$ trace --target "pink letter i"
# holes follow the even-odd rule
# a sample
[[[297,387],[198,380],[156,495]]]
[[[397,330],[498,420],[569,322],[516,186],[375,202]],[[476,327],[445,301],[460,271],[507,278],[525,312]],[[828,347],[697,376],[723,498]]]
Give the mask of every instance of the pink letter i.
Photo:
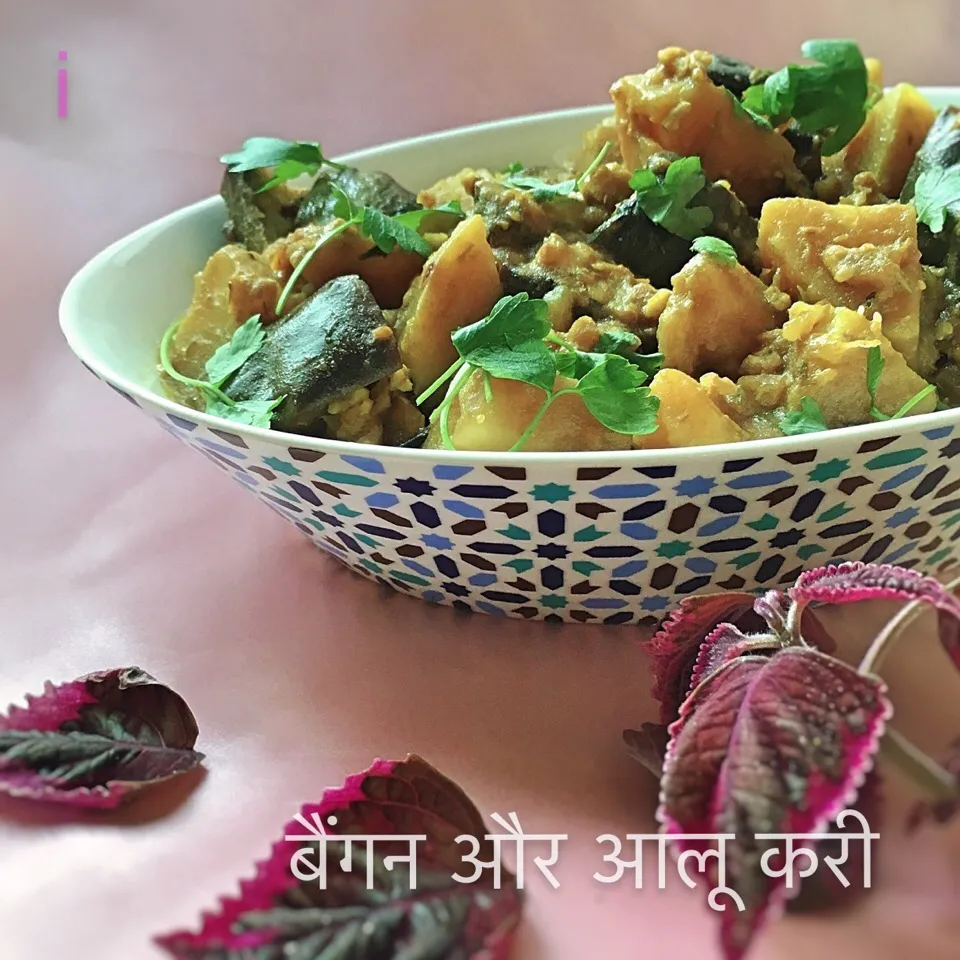
[[[63,68],[58,70],[58,118],[66,118],[68,115],[68,76],[67,69]],[[67,52],[64,50],[60,50],[58,59],[63,62],[67,60]]]

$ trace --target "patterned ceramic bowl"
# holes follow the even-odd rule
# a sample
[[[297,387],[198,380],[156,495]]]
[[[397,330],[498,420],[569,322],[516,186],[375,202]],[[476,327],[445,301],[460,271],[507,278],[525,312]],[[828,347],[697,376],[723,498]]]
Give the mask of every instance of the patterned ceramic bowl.
[[[713,447],[595,454],[498,454],[411,450],[320,440],[240,426],[182,408],[161,395],[156,374],[156,348],[162,332],[190,301],[193,275],[222,241],[223,205],[214,197],[165,217],[113,245],[86,265],[71,282],[61,304],[61,326],[73,350],[93,373],[293,524],[314,543],[363,575],[432,602],[512,617],[617,624],[651,622],[685,595],[722,588],[755,590],[792,582],[803,568],[843,560],[885,561],[939,573],[950,565],[960,533],[960,475],[953,462],[960,450],[960,409],[820,434]],[[469,164],[499,169],[519,157],[530,163],[551,163],[610,110],[603,106],[517,119],[438,134],[344,157],[362,169],[383,169],[414,190]],[[937,107],[960,100],[960,89],[925,91]]]

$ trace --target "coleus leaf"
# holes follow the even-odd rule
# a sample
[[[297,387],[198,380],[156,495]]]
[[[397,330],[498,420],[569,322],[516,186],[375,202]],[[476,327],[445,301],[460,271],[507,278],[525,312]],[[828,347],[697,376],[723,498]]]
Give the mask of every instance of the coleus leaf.
[[[938,611],[941,644],[960,670],[960,600],[936,580],[908,569],[885,565],[877,565],[852,562],[803,573],[788,593],[791,598],[801,609],[809,604],[844,604],[874,599],[922,601],[932,606]]]
[[[630,755],[652,773],[659,778],[662,773],[663,762],[669,740],[668,728],[665,724],[643,723],[639,730],[628,729],[623,732],[623,740]]]
[[[778,841],[757,839],[756,834],[819,834],[854,800],[874,762],[880,738],[892,709],[883,683],[819,652],[794,646],[777,652],[771,657],[745,656],[732,661],[701,684],[683,705],[679,719],[670,727],[671,739],[664,765],[658,818],[666,834],[736,834],[726,847],[726,882],[743,900],[743,912],[729,904],[721,919],[721,939],[727,960],[740,960],[767,917],[785,902],[785,877],[771,878],[760,867],[765,852],[778,849]],[[675,842],[681,850],[703,848],[703,842],[684,840],[679,835]],[[782,855],[772,857],[774,867],[782,867]]]
[[[664,620],[656,634],[643,647],[651,658],[654,682],[652,694],[661,703],[661,722],[668,724],[674,721],[687,694],[700,647],[710,632],[722,622],[743,626],[742,618],[752,613],[755,597],[751,594],[731,591],[685,598],[669,617]],[[751,625],[763,624],[759,616],[747,617]]]
[[[199,933],[180,931],[157,938],[158,944],[177,960],[257,960],[378,958],[404,960],[455,957],[464,960],[506,960],[523,901],[512,874],[502,868],[499,889],[494,889],[493,874],[486,870],[475,883],[456,883],[452,875],[472,876],[471,845],[455,843],[462,834],[479,840],[478,861],[493,861],[494,848],[479,812],[460,788],[416,755],[401,761],[378,760],[365,772],[349,777],[342,787],[328,790],[319,802],[305,805],[284,830],[284,837],[306,835],[310,824],[320,825],[328,836],[397,836],[397,842],[379,841],[372,845],[374,883],[368,888],[366,842],[343,843],[284,839],[275,844],[268,859],[257,864],[254,878],[241,883],[240,896],[223,899],[217,912],[205,913]],[[310,848],[309,864],[313,867],[325,847],[326,881],[298,879],[290,862],[304,847]],[[428,837],[417,845],[415,890],[408,864],[394,862],[388,871],[384,858],[409,856],[411,835]],[[297,871],[309,877],[305,859]]]
[[[143,787],[189,771],[200,764],[204,756],[193,749],[198,735],[196,720],[182,697],[135,666],[98,673],[56,686],[48,681],[42,695],[26,697],[26,707],[11,706],[6,715],[0,715],[0,790],[14,796],[92,807],[111,808]]]
[[[689,687],[691,692],[709,677],[736,658],[750,654],[760,655],[784,647],[783,637],[775,633],[745,634],[730,623],[721,623],[709,633],[700,646],[691,676]]]

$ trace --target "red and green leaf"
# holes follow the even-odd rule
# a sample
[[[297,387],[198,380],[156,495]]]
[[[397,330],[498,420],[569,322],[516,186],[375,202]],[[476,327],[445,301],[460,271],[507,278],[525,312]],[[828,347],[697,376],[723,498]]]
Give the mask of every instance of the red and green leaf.
[[[661,703],[661,722],[668,724],[674,721],[687,694],[701,644],[720,622],[741,625],[744,618],[755,624],[764,622],[753,612],[755,597],[748,593],[727,592],[685,598],[674,612],[666,618],[657,632],[643,647],[651,658],[654,682],[652,695]]]
[[[727,844],[727,884],[742,897],[746,909],[741,912],[731,906],[722,915],[721,938],[727,960],[739,960],[770,913],[783,905],[786,880],[770,878],[761,869],[762,856],[778,842],[757,840],[756,834],[822,833],[840,811],[852,804],[874,762],[880,738],[891,709],[883,684],[815,650],[791,646],[768,657],[744,656],[730,662],[700,685],[682,707],[680,718],[670,728],[671,740],[665,760],[658,817],[667,834],[736,834],[736,840]],[[703,849],[694,842],[679,840],[680,849]]]
[[[187,772],[200,764],[204,756],[193,749],[198,735],[196,720],[183,698],[136,667],[100,672],[56,687],[48,681],[42,694],[26,696],[26,707],[10,706],[6,715],[0,715],[0,790],[13,796],[101,808],[114,807],[144,787]]]
[[[936,580],[908,569],[885,565],[856,562],[822,568],[802,574],[789,592],[791,599],[802,608],[810,604],[838,605],[876,599],[919,601],[929,604],[938,611],[941,641],[946,651],[956,665],[960,667],[960,600]]]
[[[730,623],[721,623],[710,632],[700,646],[691,676],[688,695],[711,675],[733,660],[746,655],[770,652],[785,646],[780,636],[769,633],[763,634],[745,634]]]
[[[368,771],[350,777],[341,788],[328,790],[318,803],[305,805],[296,819],[285,825],[284,837],[305,835],[309,824],[319,824],[328,837],[347,835],[397,837],[397,842],[379,841],[373,845],[373,887],[367,888],[365,843],[352,843],[348,854],[343,843],[284,839],[275,844],[268,859],[257,864],[254,877],[241,883],[239,896],[223,899],[217,912],[204,914],[199,933],[181,931],[158,938],[157,943],[177,960],[285,960],[290,957],[329,958],[427,958],[456,957],[465,960],[505,960],[522,911],[522,895],[512,874],[502,868],[499,889],[495,889],[492,873],[486,870],[475,883],[454,882],[453,875],[473,876],[472,846],[455,842],[459,836],[475,837],[480,843],[477,860],[494,861],[494,848],[479,812],[462,790],[419,757],[411,756],[404,761],[376,761]],[[315,866],[322,855],[326,865],[326,882],[301,880],[291,869],[291,859],[308,847]],[[408,866],[396,861],[388,871],[383,859],[408,856],[411,847],[404,837],[426,835],[417,847],[415,884]]]
[[[663,762],[669,740],[668,728],[665,724],[643,723],[639,730],[628,729],[623,732],[623,739],[630,755],[648,770],[659,778],[662,774]]]

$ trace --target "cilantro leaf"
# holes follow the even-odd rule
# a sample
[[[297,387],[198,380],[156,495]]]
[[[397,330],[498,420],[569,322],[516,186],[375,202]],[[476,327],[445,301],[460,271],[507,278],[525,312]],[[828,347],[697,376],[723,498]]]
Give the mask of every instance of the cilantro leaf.
[[[522,174],[523,166],[517,162],[510,164],[504,172],[508,174],[503,181],[505,185],[530,192],[534,200],[541,203],[567,197],[580,190],[583,183],[599,167],[612,145],[608,141],[602,147],[586,169],[575,179],[570,179],[555,183],[549,183],[539,178]]]
[[[876,392],[879,382],[881,376],[885,366],[885,362],[880,345],[873,345],[868,348],[866,381],[868,393],[872,404],[875,404],[876,398]]]
[[[786,412],[781,421],[781,429],[784,435],[791,436],[814,432],[820,432],[829,430],[820,408],[816,401],[808,397],[802,397],[800,404],[800,410]]]
[[[942,233],[948,215],[960,216],[960,163],[950,167],[924,170],[917,179],[913,201],[916,207],[918,220],[926,225],[935,233]]]
[[[455,331],[451,337],[453,344],[462,357],[468,359],[471,353],[481,347],[504,347],[511,348],[530,340],[543,340],[551,330],[546,300],[531,299],[527,293],[523,292],[512,296],[502,298],[495,304],[488,317]]]
[[[569,197],[574,191],[577,181],[572,178],[555,184],[549,183],[540,178],[518,173],[508,175],[503,181],[505,185],[529,192],[534,200],[539,203],[548,202],[564,197]]]
[[[733,92],[724,88],[733,103],[734,113],[744,116],[763,129],[772,130],[773,126],[768,118],[763,115],[763,85],[756,85],[744,91],[743,100],[739,100]]]
[[[209,382],[218,387],[241,368],[246,361],[258,351],[264,342],[265,332],[261,324],[259,315],[253,315],[235,331],[230,341],[220,346],[206,362],[205,369]]]
[[[650,169],[641,169],[636,171],[630,181],[630,186],[636,193],[640,208],[650,219],[670,232],[687,240],[692,240],[702,235],[704,231],[713,221],[713,212],[706,206],[690,207],[691,203],[706,185],[706,180],[699,157],[693,156],[675,160],[670,164],[662,181]]]
[[[649,388],[641,386],[647,377],[626,359],[617,355],[607,354],[594,363],[593,367],[581,377],[576,389],[590,412],[599,422],[609,429],[621,434],[638,435],[653,433],[657,428],[658,398],[650,394]]]
[[[856,135],[866,119],[867,104],[870,93],[866,65],[858,45],[851,39],[808,40],[800,49],[804,57],[817,62],[807,66],[791,64],[773,74],[762,84],[748,88],[742,99],[743,109],[769,119],[772,124],[779,125],[792,118],[803,133],[828,133],[823,144],[823,155],[835,154]]]
[[[504,174],[514,175],[520,173],[524,170],[524,165],[519,161],[514,161],[506,166],[501,172]]]
[[[705,235],[695,239],[692,244],[692,249],[698,253],[711,256],[726,264],[733,265],[739,262],[735,249],[727,242],[719,238]]]
[[[246,140],[239,151],[223,155],[220,159],[231,173],[240,173],[265,168],[273,168],[273,176],[256,192],[262,192],[303,174],[314,175],[322,166],[327,165],[340,169],[346,169],[343,165],[328,160],[323,154],[320,144],[315,142],[290,141],[268,137],[254,137]]]
[[[602,331],[594,349],[597,354],[615,354],[623,357],[642,371],[650,380],[662,368],[664,357],[663,353],[641,354],[637,352],[640,342],[638,337],[624,330],[614,329]]]
[[[267,429],[271,426],[272,413],[284,399],[283,397],[272,400],[248,400],[225,403],[218,397],[207,397],[206,408],[206,413],[239,423]]]
[[[425,221],[436,216],[448,216],[460,221],[465,218],[465,214],[459,201],[454,200],[435,207],[424,207],[394,215],[392,219],[403,226],[417,232],[422,232]]]
[[[553,389],[557,371],[557,355],[542,339],[525,341],[512,346],[481,346],[471,351],[467,360],[470,364],[497,378],[521,381],[538,387],[549,393]]]
[[[358,227],[362,234],[372,240],[383,253],[388,254],[398,245],[404,251],[417,253],[424,257],[429,257],[434,250],[420,234],[395,218],[385,215],[380,211],[370,207],[364,207]]]
[[[263,332],[259,325],[259,316],[254,316],[238,329],[219,360],[214,360],[223,348],[219,348],[207,363],[208,376],[212,367],[214,373],[224,377],[220,382],[204,381],[182,375],[173,365],[170,356],[170,347],[181,321],[175,321],[165,332],[160,345],[160,364],[163,371],[174,380],[198,391],[204,401],[204,412],[233,421],[268,429],[271,424],[273,410],[283,401],[283,397],[272,400],[235,401],[221,390],[222,382],[240,368],[259,348],[263,341]]]

